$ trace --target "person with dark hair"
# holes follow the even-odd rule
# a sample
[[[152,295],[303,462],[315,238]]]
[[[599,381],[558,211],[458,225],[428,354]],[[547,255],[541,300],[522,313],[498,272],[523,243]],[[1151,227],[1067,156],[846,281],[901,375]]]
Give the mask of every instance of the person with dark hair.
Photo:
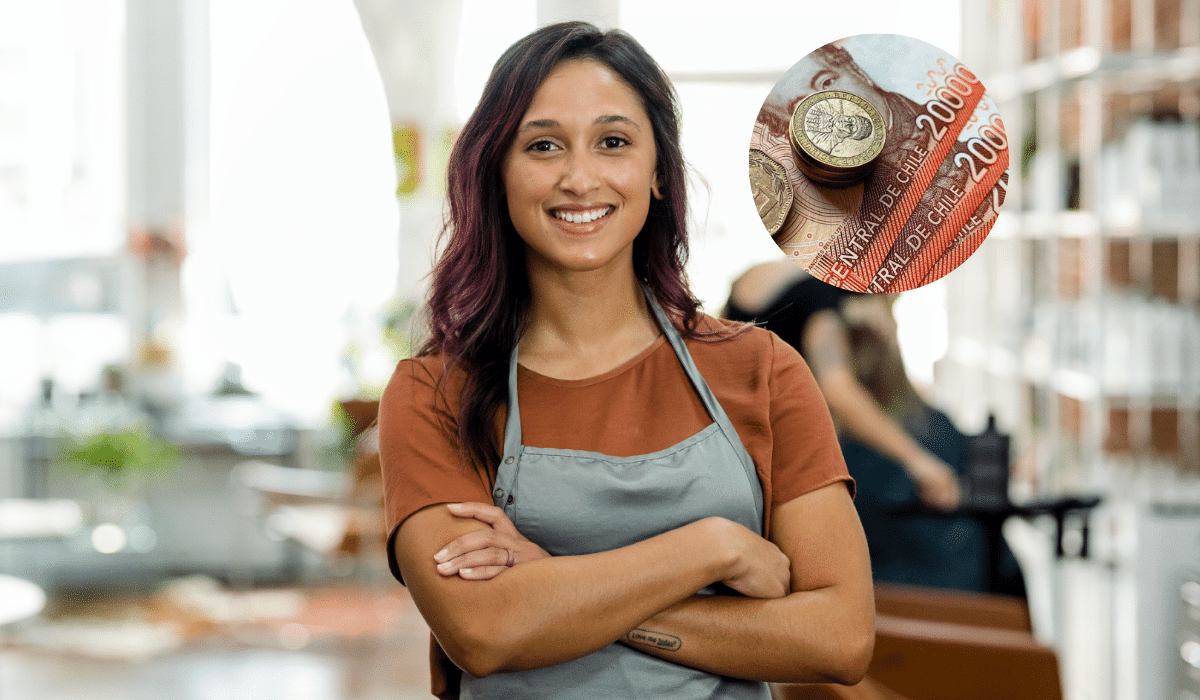
[[[860,490],[855,502],[868,539],[874,580],[1026,597],[1022,574],[1005,541],[998,541],[997,570],[988,574],[988,547],[982,525],[969,517],[932,516],[916,507],[921,494],[918,486],[901,465],[862,440],[851,437],[843,440],[843,454]],[[846,321],[853,374],[891,419],[897,422],[921,447],[952,467],[956,478],[966,478],[968,439],[945,414],[924,401],[908,379],[891,319],[889,294],[884,298],[868,297],[864,308],[851,313]]]
[[[840,430],[847,437],[869,447],[901,467],[924,503],[938,510],[951,510],[958,506],[960,497],[958,479],[952,467],[942,458],[918,442],[855,375],[851,339],[848,333],[848,313],[872,317],[877,326],[894,324],[889,311],[881,313],[878,304],[881,296],[855,293],[828,284],[811,276],[789,260],[785,259],[753,266],[734,282],[722,316],[740,322],[755,322],[777,334],[801,353],[811,368]]]
[[[389,561],[433,631],[433,693],[441,697],[550,698],[616,697],[769,699],[768,682],[857,682],[865,672],[873,646],[873,599],[866,546],[830,417],[808,368],[795,350],[764,330],[717,320],[701,312],[683,274],[687,251],[685,180],[675,92],[662,70],[630,36],[583,23],[548,25],[520,40],[501,56],[453,148],[448,169],[449,213],[427,303],[430,335],[415,359],[400,362],[381,400],[379,422]]]
[[[987,555],[983,531],[971,518],[950,516],[960,503],[959,481],[966,471],[966,438],[942,412],[927,404],[910,382],[901,357],[891,308],[896,295],[862,294],[843,290],[816,279],[788,260],[755,265],[735,281],[723,315],[730,320],[759,323],[799,349],[812,368],[840,429],[843,455],[857,487],[855,502],[868,542],[874,581],[988,592],[985,560]],[[993,592],[1025,595],[1016,561],[1004,547]]]

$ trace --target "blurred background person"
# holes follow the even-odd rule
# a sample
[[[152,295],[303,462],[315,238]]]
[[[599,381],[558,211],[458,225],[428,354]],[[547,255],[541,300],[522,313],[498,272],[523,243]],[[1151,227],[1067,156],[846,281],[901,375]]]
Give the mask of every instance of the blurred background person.
[[[855,436],[843,436],[842,447],[849,468],[861,487],[856,504],[869,540],[874,580],[1023,596],[1025,592],[1021,573],[1007,545],[1001,540],[998,573],[992,585],[987,580],[987,544],[980,524],[968,517],[932,516],[920,514],[918,489],[901,465]],[[847,303],[845,326],[854,377],[881,409],[921,447],[951,467],[958,481],[966,476],[967,436],[958,430],[946,414],[926,403],[911,383],[904,367],[890,310],[896,295],[865,295]]]
[[[734,282],[724,312],[726,318],[741,321],[756,321],[796,348],[809,364],[823,392],[841,432],[860,441],[900,464],[916,485],[922,501],[934,509],[950,510],[957,506],[960,498],[958,482],[951,467],[917,442],[887,413],[854,376],[845,319],[851,300],[863,296],[827,284],[810,276],[789,260],[783,259],[753,266]],[[885,326],[890,323],[889,334],[895,334],[890,312],[874,311],[868,306],[854,312],[857,316]]]
[[[913,387],[903,365],[891,308],[897,295],[857,294],[823,283],[786,259],[753,266],[734,283],[725,311],[726,318],[759,323],[799,349],[814,372],[839,427],[844,457],[858,487],[855,503],[867,536],[875,581],[986,591],[985,541],[980,526],[968,517],[946,516],[960,505],[960,480],[965,471],[966,438],[942,412],[928,405]],[[1001,562],[999,593],[1025,595],[1015,561],[1005,546]],[[928,509],[944,513],[920,513]]]

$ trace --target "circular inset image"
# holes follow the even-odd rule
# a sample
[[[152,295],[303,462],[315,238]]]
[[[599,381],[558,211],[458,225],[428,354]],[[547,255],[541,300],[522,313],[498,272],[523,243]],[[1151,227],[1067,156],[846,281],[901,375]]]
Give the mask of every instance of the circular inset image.
[[[889,34],[869,34],[846,38],[817,49],[790,68],[768,94],[755,124],[750,143],[750,180],[755,203],[767,231],[787,256],[821,280],[852,291],[890,293],[916,288],[940,278],[957,267],[978,247],[992,227],[1005,195],[1009,157],[1007,137],[995,104],[977,77],[959,61],[941,49],[911,37]]]

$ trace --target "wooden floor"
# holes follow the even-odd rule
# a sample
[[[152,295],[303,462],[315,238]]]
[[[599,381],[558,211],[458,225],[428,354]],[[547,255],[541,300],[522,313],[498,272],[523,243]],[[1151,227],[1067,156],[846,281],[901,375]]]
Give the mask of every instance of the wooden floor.
[[[253,590],[216,589],[212,581],[194,580],[146,594],[69,595],[53,599],[40,617],[0,630],[0,700],[404,700],[429,698],[428,629],[402,587],[393,582],[345,583]]]

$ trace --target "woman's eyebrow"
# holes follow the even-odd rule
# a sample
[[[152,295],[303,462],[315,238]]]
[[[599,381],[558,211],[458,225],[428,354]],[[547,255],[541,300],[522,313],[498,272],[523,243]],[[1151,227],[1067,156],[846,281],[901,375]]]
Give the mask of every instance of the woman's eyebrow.
[[[518,133],[522,133],[529,130],[536,129],[556,129],[561,128],[561,124],[557,121],[553,119],[535,119],[525,123],[519,128]],[[641,132],[640,126],[633,120],[622,115],[612,115],[602,115],[596,118],[592,123],[596,125],[605,125],[615,123],[627,124]]]
[[[627,124],[632,127],[640,131],[640,126],[633,120],[622,115],[603,115],[596,118],[593,123],[599,125],[603,125],[617,123]]]
[[[524,132],[533,129],[549,129],[560,128],[560,124],[556,121],[552,119],[537,119],[525,123],[519,128],[518,133]]]

